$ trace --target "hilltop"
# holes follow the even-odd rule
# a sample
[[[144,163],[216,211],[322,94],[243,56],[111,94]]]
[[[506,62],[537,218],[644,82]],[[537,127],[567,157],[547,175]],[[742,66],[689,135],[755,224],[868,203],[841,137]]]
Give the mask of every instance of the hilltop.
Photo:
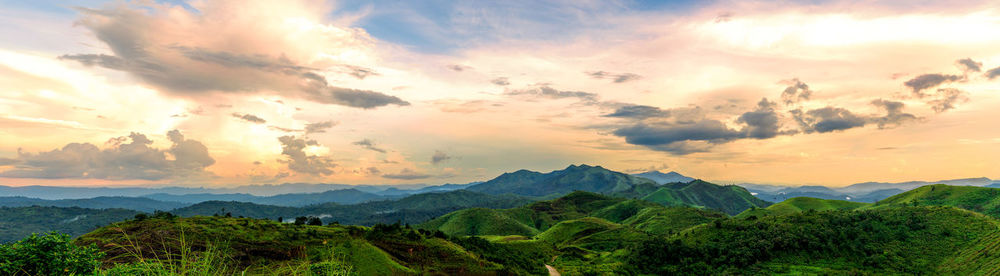
[[[675,183],[675,182],[686,183],[695,180],[695,178],[692,178],[673,171],[667,173],[663,173],[659,171],[650,171],[632,175],[652,180],[658,184]]]
[[[805,197],[797,197],[791,198],[764,208],[752,208],[738,214],[734,217],[741,218],[745,218],[751,216],[761,217],[766,216],[778,216],[789,215],[810,210],[815,211],[840,210],[854,210],[871,204],[838,200],[834,200]]]
[[[960,208],[992,216],[996,218],[1000,218],[1000,189],[994,188],[967,186],[951,186],[943,184],[938,184],[934,185],[929,185],[914,189],[888,198],[877,202],[869,208],[875,209],[905,206],[948,206]]]
[[[513,194],[536,197],[555,196],[563,195],[578,190],[599,193],[608,193],[625,190],[633,186],[643,183],[650,183],[650,180],[606,169],[600,166],[578,165],[571,165],[564,169],[545,173],[523,170],[510,173],[505,173],[489,181],[467,187],[466,190],[491,194]]]

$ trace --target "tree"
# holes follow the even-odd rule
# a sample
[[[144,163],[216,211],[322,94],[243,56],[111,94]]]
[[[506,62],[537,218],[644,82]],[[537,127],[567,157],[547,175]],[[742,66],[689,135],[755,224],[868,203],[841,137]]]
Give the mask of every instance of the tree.
[[[0,274],[5,275],[69,275],[73,274],[80,275],[91,274],[100,264],[99,259],[105,255],[93,245],[83,247],[72,244],[69,235],[52,232],[42,235],[34,234],[20,241],[9,244],[0,244]]]
[[[322,222],[320,218],[316,217],[309,217],[307,224],[310,225],[318,226],[322,226]]]

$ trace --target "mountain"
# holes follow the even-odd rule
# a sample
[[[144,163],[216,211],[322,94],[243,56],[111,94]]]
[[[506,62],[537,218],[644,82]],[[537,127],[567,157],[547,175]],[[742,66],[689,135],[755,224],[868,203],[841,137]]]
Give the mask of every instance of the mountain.
[[[39,206],[70,207],[75,207],[95,209],[107,209],[116,208],[150,212],[157,210],[165,211],[189,205],[184,203],[167,201],[162,201],[138,197],[100,197],[85,199],[74,199],[50,200],[22,197],[0,197],[0,206],[8,207]]]
[[[672,171],[668,173],[663,173],[659,171],[650,171],[645,173],[632,174],[632,175],[645,178],[652,180],[658,184],[663,184],[676,182],[680,182],[685,183],[695,180],[694,178],[688,177]]]
[[[576,190],[601,193],[608,193],[623,190],[640,183],[648,183],[648,180],[618,172],[611,171],[599,166],[577,165],[571,165],[565,169],[544,173],[522,170],[511,173],[505,173],[493,179],[483,183],[469,186],[466,190],[491,194],[506,194],[506,193],[537,197],[567,194]]]
[[[33,233],[46,233],[52,231],[57,231],[75,236],[89,232],[103,225],[131,218],[140,212],[132,210],[120,209],[93,209],[73,207],[53,207],[31,206],[29,207],[0,207],[0,243],[8,242],[21,239]]]
[[[336,190],[354,189],[363,192],[376,194],[391,189],[390,193],[410,194],[428,191],[447,191],[458,186],[470,185],[476,182],[467,184],[447,184],[439,186],[431,186],[423,184],[375,185],[318,184],[298,183],[248,185],[220,188],[164,187],[153,188],[147,187],[74,187],[52,186],[0,186],[0,195],[9,196],[18,196],[51,200],[64,199],[76,199],[100,197],[137,197],[155,194],[185,195],[190,194],[243,194],[262,197],[296,193],[319,193]],[[225,200],[223,197],[209,200]]]
[[[988,215],[996,218],[1000,218],[1000,189],[994,188],[967,186],[951,186],[943,184],[938,184],[934,185],[928,185],[899,194],[877,202],[869,208],[875,209],[892,208],[903,206],[946,206],[955,207]]]
[[[228,213],[235,217],[242,216],[246,217],[276,219],[280,217],[289,220],[301,216],[313,216],[321,218],[325,222],[336,222],[344,224],[371,225],[378,223],[391,223],[397,221],[414,224],[461,209],[478,207],[493,208],[510,208],[532,202],[532,200],[517,195],[492,195],[460,190],[454,191],[417,194],[398,199],[373,201],[349,205],[328,203],[297,207],[266,205],[245,202],[225,201],[207,201],[171,211],[173,213],[184,217],[197,216],[224,215]]]
[[[944,184],[954,186],[986,186],[992,184],[993,180],[983,177],[978,178],[972,178],[958,179],[934,181],[930,182],[926,181],[915,181],[895,183],[871,182],[860,183],[847,186],[842,188],[836,189],[841,192],[850,194],[871,192],[878,190],[893,189],[910,190],[915,188],[932,184]]]
[[[719,210],[731,215],[734,215],[752,207],[762,208],[771,204],[754,196],[744,188],[735,185],[723,186],[717,185],[699,180],[695,180],[688,183],[675,183],[667,184],[653,192],[646,195],[640,199],[661,204],[667,206],[692,206],[708,208]]]
[[[146,195],[144,197],[160,200],[169,201],[175,201],[193,204],[208,201],[235,201],[253,203],[266,205],[287,206],[297,207],[325,203],[353,204],[376,200],[389,199],[393,197],[379,195],[360,191],[356,189],[341,189],[315,193],[298,193],[282,194],[271,196],[256,196],[249,194],[215,194],[207,193],[178,195],[161,193]]]
[[[742,212],[734,217],[745,218],[751,216],[761,217],[768,216],[775,216],[788,215],[811,210],[816,211],[839,210],[854,210],[869,205],[865,203],[836,200],[823,199],[807,197],[798,197],[788,199],[764,208],[752,208]]]

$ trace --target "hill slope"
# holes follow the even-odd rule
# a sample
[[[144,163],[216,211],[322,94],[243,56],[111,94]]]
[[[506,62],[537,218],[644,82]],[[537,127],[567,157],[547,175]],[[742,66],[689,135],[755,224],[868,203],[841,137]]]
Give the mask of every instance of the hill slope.
[[[658,203],[667,206],[690,206],[703,207],[720,210],[732,216],[752,207],[757,207],[759,208],[768,206],[770,203],[753,196],[745,189],[736,185],[722,186],[698,180],[687,183],[675,183],[665,185],[657,190],[642,197],[643,200]]]
[[[996,218],[1000,218],[1000,189],[969,186],[952,186],[941,184],[920,187],[888,198],[877,202],[869,208],[876,209],[911,205],[924,206],[951,206],[986,214]]]
[[[645,178],[652,180],[658,184],[675,183],[673,182],[687,183],[696,179],[672,171],[668,173],[663,173],[659,171],[650,171],[642,173],[634,174],[632,175]]]
[[[18,240],[28,236],[32,233],[45,233],[51,231],[57,231],[75,236],[86,233],[100,226],[134,217],[139,211],[120,209],[92,209],[73,207],[50,207],[33,206],[29,207],[0,207],[0,243]]]
[[[836,200],[823,199],[807,197],[795,197],[772,205],[765,208],[752,208],[740,213],[734,217],[743,218],[751,216],[755,216],[760,217],[772,215],[788,215],[811,210],[816,211],[839,210],[852,210],[870,205],[865,203]]]
[[[127,209],[148,212],[152,212],[158,210],[164,211],[187,206],[188,204],[178,202],[162,201],[140,197],[98,197],[86,199],[71,199],[51,200],[23,197],[0,197],[0,206],[10,207],[39,206],[68,207],[75,207],[95,209],[103,209],[114,208]]]

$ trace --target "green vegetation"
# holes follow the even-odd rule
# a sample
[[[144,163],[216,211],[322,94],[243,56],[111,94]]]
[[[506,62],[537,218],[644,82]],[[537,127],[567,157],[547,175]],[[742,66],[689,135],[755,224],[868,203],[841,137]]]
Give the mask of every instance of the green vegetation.
[[[730,215],[734,215],[753,207],[761,208],[770,205],[770,203],[753,196],[745,189],[736,185],[722,186],[699,180],[695,180],[688,183],[673,183],[667,184],[657,190],[642,197],[643,200],[658,203],[667,206],[687,206],[704,207],[719,210]]]
[[[546,173],[542,173],[524,170],[520,170],[512,173],[506,173],[489,181],[465,188],[470,191],[492,194],[514,194],[538,197],[553,195],[562,195],[577,191],[585,191],[599,193],[609,193],[626,190],[641,183],[654,183],[651,180],[609,170],[599,166],[571,165],[565,169]]]
[[[99,259],[104,256],[94,246],[78,246],[71,243],[70,235],[54,233],[40,235],[34,234],[22,240],[8,244],[0,244],[0,274],[7,275],[53,275],[88,274],[92,272],[99,266]]]
[[[759,217],[781,215],[788,215],[811,210],[816,211],[839,210],[852,210],[871,205],[866,203],[814,198],[808,197],[795,197],[772,205],[765,208],[751,208],[735,216],[738,218],[744,218],[752,216]]]
[[[1000,218],[1000,189],[992,188],[969,186],[952,186],[941,184],[925,186],[893,196],[875,203],[871,208],[877,209],[882,208],[891,208],[903,206],[951,206],[989,215],[996,218]]]
[[[917,274],[939,271],[941,263],[952,258],[952,254],[976,246],[975,241],[999,231],[995,221],[982,215],[949,207],[904,207],[872,211],[846,211],[840,210],[819,212],[811,211],[784,216],[773,216],[756,219],[724,219],[700,226],[668,238],[661,238],[654,242],[645,243],[629,252],[626,261],[640,273],[662,274],[695,273],[726,274],[738,274],[742,271],[752,271],[763,274],[804,272],[803,263],[819,271],[836,273]]]
[[[113,222],[121,221],[135,216],[139,211],[120,209],[89,209],[74,207],[51,207],[31,206],[29,207],[0,207],[0,243],[15,241],[29,236],[33,233],[46,233],[52,231],[56,231],[74,236],[78,236]]]

